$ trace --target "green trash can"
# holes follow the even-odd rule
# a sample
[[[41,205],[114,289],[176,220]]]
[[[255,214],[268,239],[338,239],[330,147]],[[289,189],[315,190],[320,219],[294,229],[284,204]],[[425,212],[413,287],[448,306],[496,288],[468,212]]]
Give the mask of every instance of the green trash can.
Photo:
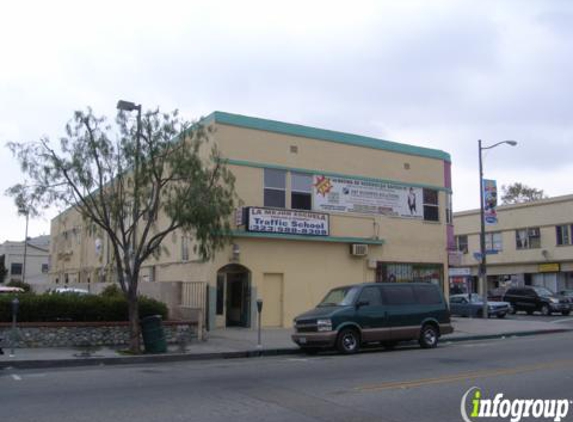
[[[153,315],[141,319],[141,330],[146,354],[147,353],[165,353],[167,350],[167,345],[162,323],[161,315]]]

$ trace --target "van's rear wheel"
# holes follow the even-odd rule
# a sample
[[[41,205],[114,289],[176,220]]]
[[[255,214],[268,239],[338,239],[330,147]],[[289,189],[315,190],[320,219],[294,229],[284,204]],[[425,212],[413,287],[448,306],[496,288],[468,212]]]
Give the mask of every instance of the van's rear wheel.
[[[340,353],[347,354],[352,354],[358,352],[360,347],[360,336],[357,330],[350,328],[346,328],[341,330],[337,338],[337,348]]]
[[[420,334],[419,343],[422,348],[433,348],[437,347],[439,334],[437,329],[434,325],[428,324],[423,326]]]

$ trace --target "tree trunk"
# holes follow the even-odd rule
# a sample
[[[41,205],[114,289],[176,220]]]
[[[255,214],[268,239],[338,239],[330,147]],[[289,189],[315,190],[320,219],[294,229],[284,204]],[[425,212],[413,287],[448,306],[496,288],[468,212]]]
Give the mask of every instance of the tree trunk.
[[[130,334],[129,348],[132,353],[138,354],[141,352],[140,331],[139,310],[138,305],[137,294],[136,289],[131,289],[130,287],[128,295],[129,330]]]

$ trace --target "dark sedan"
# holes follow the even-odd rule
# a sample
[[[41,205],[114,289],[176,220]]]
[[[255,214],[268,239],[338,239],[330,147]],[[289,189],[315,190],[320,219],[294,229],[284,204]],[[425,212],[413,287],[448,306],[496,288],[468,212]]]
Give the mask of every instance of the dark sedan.
[[[459,294],[450,296],[450,311],[452,315],[461,316],[472,316],[481,317],[483,312],[483,298],[477,294]],[[488,316],[491,317],[495,316],[498,318],[504,318],[511,308],[509,302],[489,301],[487,302],[488,312]]]

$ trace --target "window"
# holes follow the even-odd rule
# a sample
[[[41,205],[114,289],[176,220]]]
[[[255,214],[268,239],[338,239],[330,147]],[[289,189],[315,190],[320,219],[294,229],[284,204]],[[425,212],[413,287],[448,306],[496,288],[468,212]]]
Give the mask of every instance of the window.
[[[391,305],[401,305],[416,304],[416,299],[413,290],[411,286],[403,285],[398,285],[394,286],[384,286],[383,288],[384,296],[386,304]]]
[[[502,234],[501,232],[495,232],[493,233],[485,233],[485,245],[486,251],[492,250],[499,251],[503,251]]]
[[[456,236],[456,244],[457,250],[463,253],[463,254],[467,254],[469,249],[468,248],[468,236],[466,235],[458,235],[460,236]]]
[[[382,306],[381,292],[379,286],[371,286],[369,287],[365,287],[361,293],[358,302],[368,302],[369,306]]]
[[[439,221],[438,191],[431,189],[423,189],[423,200],[424,216],[424,220],[429,221]]]
[[[540,231],[538,227],[536,228],[531,228],[516,230],[516,249],[529,249],[538,248],[541,246],[540,237]]]
[[[292,172],[291,175],[291,208],[293,209],[312,210],[312,186],[313,182],[312,175]]]
[[[415,286],[414,291],[419,303],[422,304],[426,304],[430,305],[435,304],[441,304],[442,300],[440,294],[438,290],[435,286],[431,285],[425,286]]]
[[[22,274],[23,264],[19,263],[12,263],[11,266],[10,274],[13,275],[20,275]]]
[[[452,211],[452,194],[447,192],[446,197],[446,223],[449,224],[453,224]]]
[[[282,208],[286,208],[285,194],[286,196],[286,172],[282,170],[270,169],[264,169],[264,206]]]
[[[182,236],[181,239],[181,260],[184,261],[188,261],[189,259],[189,240],[186,236]]]
[[[572,243],[573,225],[559,225],[561,226],[556,226],[556,233],[557,245],[561,246],[564,245],[571,245]]]
[[[49,265],[47,264],[42,264],[41,267],[41,272],[45,274],[49,272]]]

